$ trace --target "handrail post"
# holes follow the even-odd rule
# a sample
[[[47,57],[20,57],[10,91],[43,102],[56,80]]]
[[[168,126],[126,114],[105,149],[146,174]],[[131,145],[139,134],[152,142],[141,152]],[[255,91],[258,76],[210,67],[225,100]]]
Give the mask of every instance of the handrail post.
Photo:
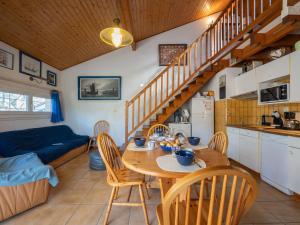
[[[128,116],[129,106],[128,108],[129,104],[127,100],[125,103],[125,144],[129,143],[128,142],[128,137],[129,139],[128,134]]]

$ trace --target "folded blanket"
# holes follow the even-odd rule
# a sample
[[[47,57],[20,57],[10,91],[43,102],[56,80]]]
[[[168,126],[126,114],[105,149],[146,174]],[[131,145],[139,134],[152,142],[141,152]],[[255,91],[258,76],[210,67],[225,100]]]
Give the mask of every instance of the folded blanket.
[[[13,157],[5,158],[0,158],[0,186],[14,186],[37,181],[43,179],[48,179],[49,183],[54,187],[58,184],[59,181],[54,169],[48,165],[44,165],[39,158],[36,153],[26,153],[28,154],[18,155]]]

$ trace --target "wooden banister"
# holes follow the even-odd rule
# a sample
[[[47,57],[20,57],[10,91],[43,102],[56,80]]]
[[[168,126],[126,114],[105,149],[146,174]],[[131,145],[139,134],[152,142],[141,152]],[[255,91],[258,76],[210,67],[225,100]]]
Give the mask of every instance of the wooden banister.
[[[166,67],[156,76],[140,91],[129,101],[125,105],[125,141],[127,142],[129,137],[147,121],[156,114],[165,106],[185,87],[202,71],[212,64],[221,56],[229,52],[234,43],[244,38],[245,34],[251,31],[266,18],[275,12],[280,12],[282,2],[279,0],[232,0],[225,9],[201,36],[195,40],[192,44],[188,46],[186,50],[177,57],[172,60],[170,64]]]

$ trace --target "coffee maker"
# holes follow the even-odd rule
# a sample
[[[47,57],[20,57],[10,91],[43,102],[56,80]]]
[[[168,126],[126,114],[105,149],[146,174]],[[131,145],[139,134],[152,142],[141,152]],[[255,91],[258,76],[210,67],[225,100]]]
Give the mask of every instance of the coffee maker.
[[[273,126],[276,128],[283,128],[284,126],[283,119],[282,121],[281,115],[278,111],[274,111],[272,114],[273,118]]]

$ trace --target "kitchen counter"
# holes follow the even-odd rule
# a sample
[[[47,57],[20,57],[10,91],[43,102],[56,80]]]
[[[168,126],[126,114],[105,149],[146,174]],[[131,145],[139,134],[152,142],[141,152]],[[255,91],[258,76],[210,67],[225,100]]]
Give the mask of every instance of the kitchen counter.
[[[231,127],[236,128],[245,129],[257,131],[274,134],[288,136],[300,137],[300,130],[290,130],[278,129],[270,126],[254,125],[227,125],[227,127]]]

